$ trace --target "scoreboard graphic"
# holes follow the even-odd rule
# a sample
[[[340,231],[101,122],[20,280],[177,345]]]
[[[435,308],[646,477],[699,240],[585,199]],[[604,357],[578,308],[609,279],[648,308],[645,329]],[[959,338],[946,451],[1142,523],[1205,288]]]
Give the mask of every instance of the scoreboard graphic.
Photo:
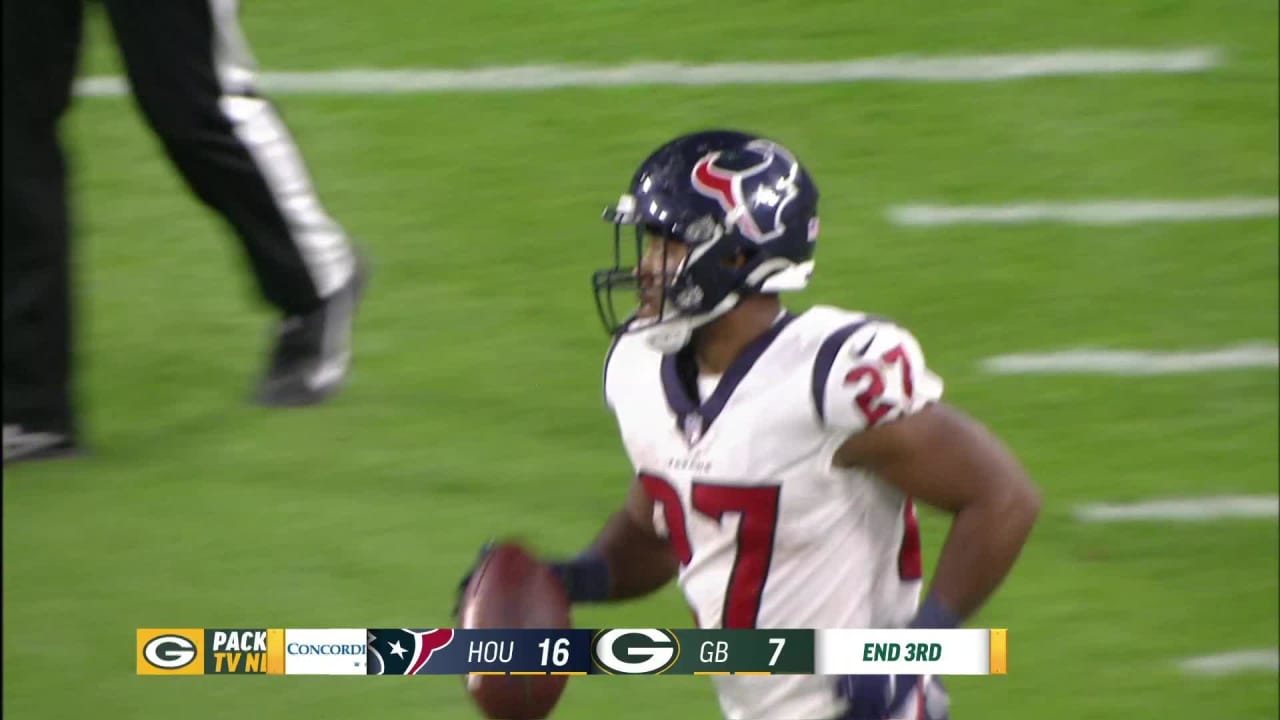
[[[386,628],[272,629],[145,628],[137,630],[137,675],[212,675],[235,674],[296,675],[671,675],[874,674],[1003,675],[1008,673],[1008,632],[1003,629],[911,630],[722,630],[638,628],[587,629],[424,629]]]

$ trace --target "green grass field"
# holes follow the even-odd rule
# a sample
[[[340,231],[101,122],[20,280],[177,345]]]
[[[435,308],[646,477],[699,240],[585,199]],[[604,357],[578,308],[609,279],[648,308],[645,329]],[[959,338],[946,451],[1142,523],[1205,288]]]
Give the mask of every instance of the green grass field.
[[[1276,673],[1186,677],[1176,665],[1184,657],[1277,645],[1277,524],[1274,519],[1186,524],[1082,525],[1071,518],[1077,502],[1277,491],[1277,372],[1266,370],[1134,378],[984,375],[978,363],[992,354],[1083,346],[1178,349],[1277,339],[1277,220],[1092,228],[1057,225],[915,229],[891,226],[884,209],[903,202],[1000,203],[1042,199],[1270,197],[1277,195],[1277,5],[1250,1],[791,3],[748,1],[718,9],[677,2],[473,2],[442,11],[408,0],[262,0],[245,9],[246,32],[268,70],[650,60],[821,60],[905,53],[1036,51],[1086,47],[1219,47],[1224,64],[1208,73],[1047,79],[985,84],[871,84],[279,98],[331,212],[365,243],[374,261],[374,278],[358,324],[354,380],[332,405],[295,412],[266,412],[246,402],[265,352],[270,314],[256,299],[235,241],[185,190],[126,99],[81,100],[65,127],[75,163],[79,241],[81,398],[92,458],[4,473],[4,712],[11,718],[477,718],[458,679],[144,678],[134,676],[135,627],[447,627],[456,581],[488,536],[519,534],[548,554],[577,551],[622,497],[630,471],[598,386],[605,339],[596,319],[587,276],[608,258],[611,231],[597,219],[647,152],[671,135],[710,125],[742,126],[782,139],[809,164],[823,192],[818,275],[793,307],[822,302],[889,314],[916,332],[953,403],[984,419],[1017,451],[1046,495],[1042,519],[1014,574],[973,625],[1012,628],[1009,676],[951,679],[956,718],[1274,718],[1278,710]],[[574,679],[555,718],[716,718],[711,684],[699,677]],[[577,612],[583,627],[684,625],[688,619],[676,589],[641,602]],[[93,13],[84,74],[112,74],[119,67],[98,13]],[[925,514],[926,558],[937,555],[946,518]]]

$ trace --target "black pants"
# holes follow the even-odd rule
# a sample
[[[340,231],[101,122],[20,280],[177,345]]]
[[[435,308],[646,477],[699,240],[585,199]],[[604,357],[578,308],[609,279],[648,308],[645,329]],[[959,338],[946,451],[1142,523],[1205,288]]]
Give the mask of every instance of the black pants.
[[[342,228],[327,216],[315,195],[307,171],[289,133],[270,104],[255,93],[251,59],[237,23],[237,0],[103,0],[125,63],[137,105],[194,194],[223,217],[242,242],[264,297],[285,314],[306,313],[342,284],[354,269],[352,251]],[[71,389],[72,309],[66,163],[59,143],[58,122],[70,103],[80,41],[84,0],[3,0],[3,395],[5,424],[20,423],[37,430],[72,430]],[[141,227],[136,230],[144,243],[150,229]]]

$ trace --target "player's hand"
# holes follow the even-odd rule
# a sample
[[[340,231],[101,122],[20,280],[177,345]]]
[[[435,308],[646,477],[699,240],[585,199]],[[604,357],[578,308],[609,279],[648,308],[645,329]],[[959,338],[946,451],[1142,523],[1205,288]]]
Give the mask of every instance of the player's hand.
[[[462,579],[457,587],[452,615],[456,620],[459,616],[462,600],[468,586],[477,568],[482,564],[494,545],[494,540],[491,539],[482,546],[475,560]]]
[[[848,711],[840,720],[948,720],[949,698],[939,678],[929,676],[907,675],[852,675],[838,677],[836,694],[849,701]]]
[[[610,589],[610,572],[606,561],[600,556],[589,551],[567,561],[546,562],[546,566],[555,577],[562,583],[571,602],[601,602],[609,599]],[[492,538],[482,546],[475,561],[457,587],[452,615],[458,620],[461,604],[467,588],[476,570],[484,561],[496,543]]]

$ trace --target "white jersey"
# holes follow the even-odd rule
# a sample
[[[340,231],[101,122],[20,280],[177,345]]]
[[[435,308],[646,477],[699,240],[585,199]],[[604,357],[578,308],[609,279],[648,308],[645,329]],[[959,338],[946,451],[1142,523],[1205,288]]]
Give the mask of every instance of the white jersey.
[[[763,336],[747,347],[712,388],[674,355],[660,355],[637,336],[620,335],[605,362],[605,397],[616,415],[627,452],[654,505],[654,526],[668,539],[681,564],[679,582],[700,628],[868,628],[905,626],[915,612],[921,584],[919,541],[910,498],[867,472],[833,467],[835,450],[852,434],[915,412],[941,397],[942,381],[927,369],[919,345],[910,333],[886,320],[828,307],[816,307],[799,316],[785,315]],[[715,676],[721,708],[730,720],[836,718],[844,709],[832,678],[820,676]]]

